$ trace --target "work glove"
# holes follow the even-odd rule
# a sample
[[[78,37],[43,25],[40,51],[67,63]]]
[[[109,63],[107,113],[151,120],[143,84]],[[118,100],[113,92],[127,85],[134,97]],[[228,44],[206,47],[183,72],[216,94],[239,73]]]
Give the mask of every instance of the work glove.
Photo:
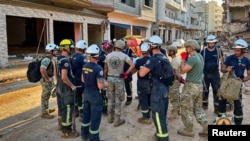
[[[179,55],[181,55],[181,59],[187,61],[188,57],[188,53],[187,52],[183,52]]]
[[[128,79],[128,75],[130,75],[126,72],[124,72],[123,75],[124,80]]]
[[[185,83],[185,79],[183,77],[179,77],[179,82],[183,84]]]

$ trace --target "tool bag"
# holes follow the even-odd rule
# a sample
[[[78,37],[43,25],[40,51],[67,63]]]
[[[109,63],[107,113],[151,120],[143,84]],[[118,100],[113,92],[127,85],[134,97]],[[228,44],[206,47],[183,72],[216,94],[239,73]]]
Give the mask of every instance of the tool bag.
[[[240,91],[241,91],[242,81],[238,78],[235,76],[234,72],[230,71],[231,72],[224,73],[221,79],[221,85],[218,91],[217,95],[220,96],[225,99],[230,101],[237,100],[239,99]]]

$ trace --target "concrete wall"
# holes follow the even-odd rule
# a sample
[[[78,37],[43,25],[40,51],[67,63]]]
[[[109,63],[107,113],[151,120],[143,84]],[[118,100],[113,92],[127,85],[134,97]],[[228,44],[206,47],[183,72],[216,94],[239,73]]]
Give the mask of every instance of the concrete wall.
[[[34,6],[30,6],[30,8],[27,4],[27,7],[21,6],[16,6],[4,4],[0,4],[0,34],[0,67],[6,67],[8,64],[8,56],[7,35],[7,31],[6,16],[29,17],[48,19],[49,21],[48,20],[49,31],[47,31],[48,38],[48,42],[54,42],[53,23],[54,20],[59,21],[63,21],[70,22],[79,23],[83,25],[82,35],[84,40],[88,41],[88,28],[87,24],[99,24],[107,17],[101,16],[87,16],[78,12],[72,11],[65,9],[61,9],[50,7],[46,8],[42,7],[36,8]],[[104,37],[108,36],[108,32],[105,32]]]

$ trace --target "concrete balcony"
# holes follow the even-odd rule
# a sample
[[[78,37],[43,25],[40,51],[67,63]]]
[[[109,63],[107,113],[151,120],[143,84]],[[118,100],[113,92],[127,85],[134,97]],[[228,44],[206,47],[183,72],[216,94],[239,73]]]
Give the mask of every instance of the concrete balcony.
[[[231,2],[229,0],[228,5],[231,7],[241,7],[250,6],[250,2],[249,1],[241,2],[237,2],[239,1],[235,2],[237,1]]]
[[[185,27],[186,26],[184,21],[182,21],[178,19],[168,18],[170,17],[165,16],[164,19],[161,19],[160,22],[166,23],[170,23],[176,25]]]
[[[190,0],[190,4],[195,7],[195,0]]]
[[[198,19],[198,14],[190,13],[190,17],[196,19]]]
[[[181,7],[182,12],[187,12],[187,8],[184,6]]]
[[[198,8],[194,8],[193,11],[195,13],[205,13],[205,8],[203,7],[196,7]]]
[[[54,5],[65,6],[73,7],[78,8],[85,8],[99,11],[108,12],[114,11],[113,10],[113,0],[50,0]]]
[[[165,3],[166,7],[170,7],[176,10],[179,10],[180,8],[180,4],[176,2],[173,0],[165,0]]]

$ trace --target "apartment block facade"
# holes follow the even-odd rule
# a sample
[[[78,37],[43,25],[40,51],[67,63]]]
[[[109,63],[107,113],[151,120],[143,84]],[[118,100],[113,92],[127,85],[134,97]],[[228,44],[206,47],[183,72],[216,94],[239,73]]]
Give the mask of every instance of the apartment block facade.
[[[208,34],[213,34],[219,36],[222,32],[223,30],[222,25],[223,15],[223,11],[224,11],[222,7],[218,5],[217,1],[212,1],[207,3],[207,12],[209,13],[207,17],[208,18],[207,21],[207,28]]]
[[[30,50],[35,50],[39,45],[43,50],[48,42],[52,42],[59,44],[63,38],[70,38],[76,41],[83,39],[87,41],[89,45],[94,43],[100,45],[103,40],[110,40],[114,38],[120,39],[127,35],[138,35],[144,38],[149,38],[152,34],[157,34],[163,39],[164,43],[171,42],[175,39],[203,38],[205,27],[205,20],[202,19],[204,13],[197,11],[197,8],[195,0],[50,0],[46,1],[42,0],[8,0],[4,1],[0,1],[0,32],[1,30],[0,39],[1,40],[0,47],[1,51],[0,58],[0,67],[7,67],[9,62],[9,57],[13,55],[15,48],[30,47]]]
[[[205,29],[204,24],[198,16],[198,13],[195,13],[194,9],[196,8],[195,0],[158,0],[157,7],[157,22],[153,23],[152,28],[152,34],[159,34],[165,43],[170,42],[171,42],[175,39],[185,39],[183,40],[194,38],[201,38],[203,35],[204,27]]]

